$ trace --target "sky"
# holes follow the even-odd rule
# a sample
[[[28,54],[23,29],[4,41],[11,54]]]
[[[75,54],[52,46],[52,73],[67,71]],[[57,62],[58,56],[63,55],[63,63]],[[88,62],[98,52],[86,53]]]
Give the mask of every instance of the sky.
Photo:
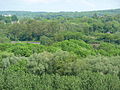
[[[41,11],[52,12],[67,11],[88,11],[99,10],[114,9],[120,8],[120,0],[0,0],[0,11]]]

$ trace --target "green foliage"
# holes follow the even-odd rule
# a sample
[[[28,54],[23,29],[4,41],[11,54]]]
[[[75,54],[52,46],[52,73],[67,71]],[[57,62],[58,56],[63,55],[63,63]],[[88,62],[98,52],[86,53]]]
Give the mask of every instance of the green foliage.
[[[4,33],[1,29],[0,27],[0,43],[9,43],[10,41],[4,34]],[[2,25],[2,27],[3,27],[3,26]]]
[[[72,90],[119,90],[120,86],[120,82],[118,77],[109,75],[102,75],[98,73],[84,72],[82,73],[78,76],[68,76],[52,75],[46,75],[36,76],[31,74],[27,74],[23,72],[5,72],[5,76],[4,79],[5,77],[5,82],[1,84],[1,89],[10,90],[21,90],[19,89],[26,90],[33,90],[31,89],[39,90],[37,89],[42,90],[69,90],[67,89]]]
[[[0,21],[1,21],[5,23],[10,23],[16,21],[18,21],[18,19],[16,15],[8,16],[10,15],[0,15]]]
[[[120,61],[120,57],[118,56],[114,57],[110,57],[96,56],[90,56],[92,57],[88,57],[83,60],[89,65],[87,65],[90,71],[96,72],[100,72],[102,74],[113,74],[111,75],[115,74],[113,75],[118,75],[120,71],[120,63],[119,65]]]
[[[14,55],[13,53],[5,52],[7,51],[1,52],[0,50],[0,57],[1,59],[4,58],[10,57]]]
[[[12,13],[12,16],[8,16],[4,16],[5,14],[0,15],[0,90],[119,90],[120,88],[120,29],[120,15],[113,15],[113,12],[118,13],[120,10],[110,10],[106,11],[86,12],[78,13],[80,12],[75,12],[45,13],[37,13],[28,12],[21,12],[21,16],[19,12],[5,12],[9,15],[9,13]],[[27,17],[32,17],[34,18],[26,18],[18,20],[16,13],[20,17],[25,17],[22,14],[27,15]],[[112,13],[112,15],[103,15],[106,13]]]
[[[92,48],[93,47],[83,41],[79,40],[65,40],[65,41],[57,43],[54,44],[55,47],[59,47],[64,51],[72,52],[82,57],[85,57],[89,55],[95,55],[94,49]]]
[[[115,56],[120,55],[120,46],[118,45],[116,45],[108,43],[101,43],[98,47],[98,53],[102,54],[100,55],[111,56]]]
[[[47,70],[51,73],[52,72],[53,73],[57,73],[61,75],[73,75],[74,74],[73,71],[74,67],[77,57],[76,55],[68,53],[68,52],[63,51],[59,51],[59,52],[54,53],[52,59],[52,61],[50,63],[49,70]]]
[[[74,54],[69,53],[65,51],[58,51],[60,52],[52,53],[45,52],[38,54],[34,54],[29,57],[19,57],[13,56],[7,57],[2,59],[2,67],[0,67],[1,72],[0,73],[0,81],[1,79],[0,85],[0,89],[10,90],[11,89],[17,90],[21,89],[26,90],[38,89],[43,90],[69,90],[67,89],[74,90],[119,90],[120,86],[119,76],[120,68],[120,56],[114,57],[104,57],[100,56],[94,57],[88,57],[84,59],[78,59],[78,57]]]
[[[61,50],[59,47],[49,46],[46,48],[46,51],[54,53]]]
[[[14,52],[15,55],[28,56],[29,56],[33,53],[32,52],[28,47],[23,47],[25,46],[19,47],[20,46],[13,48],[12,48],[11,52]]]
[[[49,38],[45,36],[41,36],[40,39],[40,43],[43,45],[51,45],[52,44],[52,40]]]
[[[24,43],[17,43],[15,44],[0,44],[0,50],[2,51],[6,51],[14,53],[16,56],[23,56],[27,57],[33,54],[34,53],[39,53],[44,51],[47,49],[43,46],[41,45],[31,44],[26,43],[28,44]]]
[[[111,43],[115,43],[120,44],[120,34],[119,36],[120,32],[116,32],[115,34],[107,33],[99,33],[96,35],[95,35],[98,41],[102,41]]]
[[[28,63],[27,68],[28,66],[28,71],[32,72],[32,73],[40,75],[41,74],[45,73],[47,69],[48,71],[49,67],[49,64],[48,66],[50,59],[51,61],[52,55],[52,54],[45,52],[44,52],[40,54],[35,54],[29,57],[28,59]]]
[[[79,75],[82,80],[82,84],[81,87],[82,85],[82,90],[119,90],[120,86],[119,78],[116,76],[106,75],[102,75],[98,73],[84,72]],[[115,83],[117,80],[118,83],[117,84]]]
[[[18,19],[16,15],[12,15],[11,18],[12,21],[18,21]]]
[[[23,19],[18,21],[20,22],[5,24],[1,22],[0,25],[0,30],[2,30],[1,33],[4,33],[6,37],[13,41],[19,41],[17,40],[24,41],[36,41],[40,40],[41,44],[46,45],[50,45],[54,43],[54,42],[58,42],[66,40],[74,39],[75,40],[83,40],[86,42],[100,41],[108,42],[113,43],[119,44],[119,36],[115,33],[118,33],[119,35],[120,29],[120,22],[119,15],[112,16],[108,15],[104,15],[100,16],[96,13],[97,17],[96,18],[92,17],[86,17],[68,18],[61,17],[52,19],[44,19],[44,18],[39,20],[33,19],[26,19],[28,18]],[[16,16],[13,15],[12,18],[17,21]],[[7,39],[6,38],[2,39],[1,37],[1,41],[7,41]],[[95,34],[98,33],[100,34]]]
[[[4,37],[0,37],[0,43],[9,43],[10,41],[8,38]]]

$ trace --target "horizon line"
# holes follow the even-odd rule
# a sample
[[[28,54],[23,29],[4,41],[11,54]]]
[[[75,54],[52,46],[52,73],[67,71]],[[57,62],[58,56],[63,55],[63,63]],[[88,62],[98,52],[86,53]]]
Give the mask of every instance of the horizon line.
[[[18,12],[16,11],[21,12],[39,12],[37,13],[41,12],[48,13],[53,13],[66,12],[86,12],[99,11],[112,10],[119,10],[120,8],[112,8],[108,9],[103,9],[93,10],[89,10],[77,11],[78,10],[74,11],[63,11],[65,10],[61,11],[63,10],[59,11],[39,11],[27,10],[0,10],[0,12]]]

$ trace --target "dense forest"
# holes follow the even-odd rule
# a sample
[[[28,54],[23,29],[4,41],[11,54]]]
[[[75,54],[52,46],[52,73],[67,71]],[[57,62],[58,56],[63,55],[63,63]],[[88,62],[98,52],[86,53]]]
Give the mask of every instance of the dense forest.
[[[120,90],[120,11],[118,8],[117,10],[99,11],[88,12],[84,13],[74,12],[69,13],[69,12],[50,13],[44,12],[42,14],[38,13],[36,17],[35,16],[27,13],[25,17],[23,12],[18,12],[22,14],[12,14],[8,12],[2,12],[0,16],[0,90]]]
[[[62,17],[67,17],[71,18],[78,17],[88,16],[89,17],[93,16],[94,13],[95,15],[95,13],[100,16],[107,15],[113,15],[120,14],[120,9],[111,9],[109,10],[102,10],[94,11],[90,11],[76,12],[78,11],[74,12],[63,12],[65,11],[57,12],[37,12],[23,11],[0,11],[0,15],[10,15],[8,14],[13,15],[19,16],[17,17],[20,18],[33,18],[40,17],[50,19],[55,18],[59,17],[57,18]]]

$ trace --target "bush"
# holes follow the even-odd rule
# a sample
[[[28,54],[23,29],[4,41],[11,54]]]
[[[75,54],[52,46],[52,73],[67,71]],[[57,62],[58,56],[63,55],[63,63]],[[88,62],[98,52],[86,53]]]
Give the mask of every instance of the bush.
[[[88,62],[89,69],[90,71],[95,72],[100,72],[102,74],[107,74],[118,75],[120,71],[120,56],[112,57],[97,56],[93,57],[92,55],[92,57],[88,57],[88,58],[82,60],[86,61],[87,64]]]
[[[120,46],[118,45],[107,43],[101,43],[97,49],[99,49],[96,51],[102,55],[107,56],[115,56],[120,55]]]
[[[91,55],[95,55],[95,52],[93,48],[92,49],[92,45],[91,47],[90,45],[85,43],[84,41],[78,40],[65,40],[65,41],[57,43],[56,43],[52,46],[58,47],[62,49],[64,51],[72,52],[82,57],[85,57]]]

